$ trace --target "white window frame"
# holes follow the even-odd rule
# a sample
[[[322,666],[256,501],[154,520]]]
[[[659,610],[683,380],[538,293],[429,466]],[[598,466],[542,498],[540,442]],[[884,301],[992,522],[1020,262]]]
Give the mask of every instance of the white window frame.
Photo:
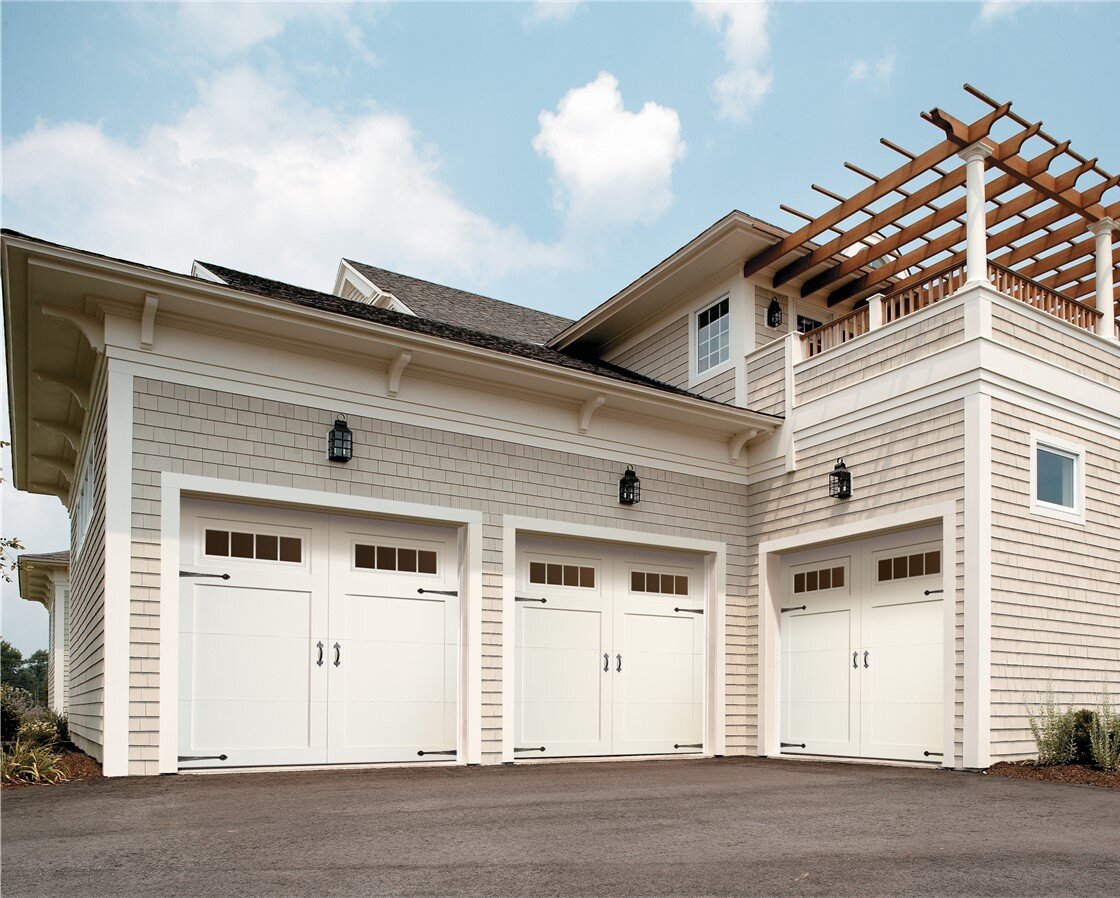
[[[1030,436],[1030,493],[1029,498],[1031,514],[1072,523],[1084,524],[1086,520],[1085,505],[1085,447],[1044,433],[1032,432]],[[1074,505],[1070,507],[1044,501],[1038,499],[1038,449],[1044,449],[1053,453],[1071,458],[1074,463]]]
[[[714,298],[710,298],[690,310],[689,327],[690,386],[705,382],[733,368],[735,363],[734,352],[734,329],[733,325],[734,309],[730,291],[725,290]],[[699,340],[700,336],[699,315],[726,301],[728,305],[727,316],[728,358],[704,370],[700,370]]]
[[[81,479],[74,502],[72,516],[74,520],[73,543],[73,554],[75,561],[81,553],[92,520],[95,486],[94,479],[95,435],[91,432],[85,457]]]

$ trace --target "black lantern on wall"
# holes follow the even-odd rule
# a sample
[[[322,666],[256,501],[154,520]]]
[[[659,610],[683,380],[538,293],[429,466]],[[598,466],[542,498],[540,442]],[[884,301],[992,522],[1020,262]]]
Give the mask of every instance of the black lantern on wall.
[[[776,297],[771,300],[768,307],[767,314],[767,324],[769,328],[776,329],[781,327],[783,319],[783,313],[781,305]]]
[[[640,479],[636,474],[632,467],[628,466],[624,474],[619,482],[619,503],[625,505],[634,505],[639,503],[641,490]]]
[[[837,460],[834,470],[829,473],[829,495],[834,498],[841,499],[849,499],[852,494],[852,478],[851,473],[847,468],[842,458]]]
[[[347,462],[353,457],[353,435],[347,424],[345,416],[338,415],[327,439],[327,458],[333,462]]]

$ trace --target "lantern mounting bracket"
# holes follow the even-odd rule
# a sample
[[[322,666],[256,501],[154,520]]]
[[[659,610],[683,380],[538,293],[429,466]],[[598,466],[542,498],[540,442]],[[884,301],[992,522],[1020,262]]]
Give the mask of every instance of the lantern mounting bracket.
[[[387,377],[387,396],[390,398],[395,398],[398,392],[402,374],[412,359],[412,352],[405,350],[400,350],[393,359],[388,368]]]
[[[597,410],[605,404],[606,400],[603,395],[594,395],[586,399],[580,406],[578,417],[578,429],[580,434],[586,434],[588,430],[592,418]]]

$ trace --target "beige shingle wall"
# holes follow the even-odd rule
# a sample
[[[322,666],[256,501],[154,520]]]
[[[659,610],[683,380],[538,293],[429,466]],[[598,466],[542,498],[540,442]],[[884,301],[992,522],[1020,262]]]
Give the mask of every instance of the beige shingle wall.
[[[67,613],[69,675],[68,679],[69,731],[75,744],[99,760],[102,756],[105,577],[104,564],[105,500],[106,393],[103,379],[94,391],[86,424],[94,444],[91,462],[94,467],[94,492],[91,518],[81,549],[72,555]],[[71,545],[75,546],[76,531],[71,533]]]
[[[811,366],[801,368],[795,374],[795,394],[799,403],[809,401],[850,386],[863,380],[930,356],[962,341],[964,337],[964,305],[958,304],[936,313],[892,323],[889,331],[875,337],[873,342],[856,349],[826,353]]]
[[[791,321],[792,307],[788,296],[773,291],[756,285],[755,290],[755,348],[760,348],[781,337],[791,329]],[[776,297],[783,312],[783,322],[780,328],[770,328],[767,324],[767,313],[770,302]]]
[[[1033,313],[1024,305],[1021,309],[992,304],[993,338],[1022,352],[1049,363],[1058,368],[1074,372],[1095,382],[1120,390],[1120,368],[1117,364],[1115,354],[1089,340],[1075,336],[1058,319],[1048,320],[1049,316]]]
[[[748,498],[749,519],[752,523],[748,559],[747,616],[736,622],[736,637],[749,647],[743,662],[729,663],[729,704],[733,699],[743,711],[739,725],[752,746],[757,735],[757,607],[759,591],[757,556],[758,543],[858,521],[864,522],[905,509],[950,502],[957,505],[957,597],[963,595],[964,414],[962,401],[954,401],[855,435],[798,451],[798,471],[751,485]],[[841,455],[853,473],[853,498],[843,502],[827,497],[827,474]],[[957,619],[957,758],[961,757],[963,697],[963,609],[958,598]]]
[[[749,615],[746,606],[745,488],[706,478],[642,467],[643,500],[636,508],[622,508],[616,500],[623,459],[616,463],[586,456],[350,415],[356,448],[354,460],[343,467],[324,461],[324,443],[334,412],[139,378],[135,379],[132,582],[132,688],[130,696],[130,773],[157,773],[158,697],[160,473],[174,472],[387,499],[482,510],[484,517],[483,749],[487,763],[501,759],[501,528],[503,515],[511,514],[728,542],[729,657],[741,680]],[[729,708],[728,750],[742,754],[750,744],[742,707]]]
[[[1035,753],[1024,712],[1028,703],[1035,706],[1051,681],[1060,701],[1079,707],[1095,705],[1104,682],[1110,684],[1114,699],[1120,691],[1120,441],[1087,423],[1078,426],[996,398],[993,403],[992,751],[995,758],[1023,757]],[[1080,526],[1030,513],[1030,438],[1033,431],[1085,447],[1086,524]]]
[[[611,363],[680,388],[687,388],[689,371],[689,326],[687,316],[683,316],[611,359]]]
[[[775,414],[785,414],[785,344],[780,339],[770,344],[766,351],[749,356],[746,363],[747,407],[754,410]]]

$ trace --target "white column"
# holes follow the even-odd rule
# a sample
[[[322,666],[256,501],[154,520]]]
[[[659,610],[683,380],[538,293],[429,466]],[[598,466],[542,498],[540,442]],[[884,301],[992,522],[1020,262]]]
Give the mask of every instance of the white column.
[[[988,283],[985,208],[985,159],[994,152],[994,147],[980,140],[957,154],[966,162],[966,286],[978,283]]]
[[[868,301],[868,309],[869,331],[875,331],[883,326],[883,300],[881,295],[874,295]]]
[[[1098,333],[1107,338],[1117,341],[1114,305],[1114,285],[1112,251],[1112,234],[1120,225],[1114,219],[1105,218],[1091,224],[1089,229],[1095,238],[1095,254],[1096,264],[1095,275],[1096,297],[1096,308],[1102,316],[1098,322]]]

